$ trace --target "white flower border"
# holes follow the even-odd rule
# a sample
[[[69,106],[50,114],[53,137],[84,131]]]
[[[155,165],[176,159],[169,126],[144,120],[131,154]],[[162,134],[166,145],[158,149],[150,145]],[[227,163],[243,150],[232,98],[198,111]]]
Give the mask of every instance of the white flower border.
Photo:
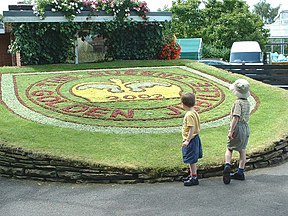
[[[87,70],[69,71],[47,72],[26,73],[8,74],[3,74],[1,84],[2,100],[6,105],[10,109],[16,114],[28,120],[42,124],[65,128],[75,129],[81,131],[85,131],[105,133],[128,134],[151,133],[155,134],[160,133],[175,133],[181,131],[181,126],[164,128],[133,128],[111,127],[105,127],[88,125],[77,123],[68,122],[60,120],[45,116],[30,109],[21,104],[16,95],[14,87],[13,76],[26,75],[41,74],[50,73],[48,74],[78,73],[88,71],[107,71],[112,69],[100,69],[96,70]],[[114,69],[116,70],[139,69],[156,69],[161,68],[165,69],[174,68],[180,68],[187,71],[198,75],[211,80],[225,87],[229,88],[230,84],[211,75],[189,68],[185,66],[173,66],[171,67],[144,67],[128,68]],[[214,121],[208,122],[201,124],[201,129],[205,129],[210,128],[217,127],[229,124],[229,115],[220,119]],[[250,95],[249,100],[251,107],[251,111],[255,109],[256,105],[256,100]]]

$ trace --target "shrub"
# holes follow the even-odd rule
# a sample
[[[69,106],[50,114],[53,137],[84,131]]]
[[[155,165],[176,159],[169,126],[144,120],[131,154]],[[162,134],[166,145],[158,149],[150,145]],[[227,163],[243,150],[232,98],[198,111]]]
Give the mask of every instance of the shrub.
[[[180,45],[176,42],[176,37],[175,39],[169,38],[165,38],[161,47],[161,51],[159,55],[160,59],[167,60],[171,60],[175,59],[180,58],[179,54],[180,54],[181,49]]]
[[[160,51],[160,47],[162,43],[163,34],[162,27],[159,23],[150,23],[128,22],[124,23],[120,22],[111,22],[105,24],[100,31],[100,34],[102,34],[106,40],[105,44],[107,47],[107,57],[115,59],[153,59],[158,58],[158,54]]]
[[[13,32],[15,39],[10,46],[10,52],[15,53],[19,51],[21,54],[21,62],[25,65],[42,64],[63,63],[68,60],[73,59],[74,55],[74,49],[73,51],[75,35],[78,29],[79,29],[79,25],[72,23],[23,23],[17,24],[19,23],[13,25]]]
[[[205,45],[204,43],[203,48],[202,57],[205,58],[220,58],[224,60],[229,60],[230,53],[230,49],[224,47],[220,49],[215,47],[216,46],[210,45]]]
[[[84,23],[80,24],[70,22],[66,23],[29,23],[15,24],[13,28],[15,39],[9,48],[12,53],[20,51],[21,55],[22,64],[41,64],[64,63],[73,58],[73,44],[76,39],[76,33],[82,36],[86,34],[103,36],[107,49],[106,58],[121,59],[155,59],[159,58],[159,53],[161,52],[164,27],[160,22],[147,22],[146,13],[150,10],[145,2],[130,0],[81,1],[77,0],[48,0],[42,1],[38,0],[38,5],[34,7],[34,13],[44,20],[45,16],[45,8],[49,2],[52,7],[51,11],[62,11],[63,15],[70,21],[74,20],[75,15],[81,12],[86,6],[92,13],[102,10],[114,16],[113,21],[102,23]],[[177,44],[165,41],[169,47],[169,57],[163,59],[172,59],[177,58],[179,48]],[[138,16],[142,17],[143,22],[134,21],[128,18],[130,11],[134,11]],[[83,33],[84,29],[86,33]]]

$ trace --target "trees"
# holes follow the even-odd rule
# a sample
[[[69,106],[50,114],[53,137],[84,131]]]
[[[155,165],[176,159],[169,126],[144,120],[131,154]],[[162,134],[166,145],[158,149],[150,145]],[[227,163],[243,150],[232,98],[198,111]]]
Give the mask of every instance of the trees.
[[[258,15],[259,15],[265,24],[271,24],[274,20],[274,19],[278,14],[280,7],[280,6],[273,8],[270,4],[265,1],[267,0],[261,0],[261,1],[254,5],[254,7],[253,12]]]
[[[206,6],[203,10],[204,23],[202,30],[202,35],[203,41],[212,45],[218,48],[226,47],[230,49],[234,41],[251,40],[255,40],[259,42],[263,47],[267,43],[268,31],[264,29],[264,24],[260,18],[256,15],[250,12],[248,6],[245,1],[239,0],[226,0],[222,1],[212,0],[208,0]]]
[[[172,28],[175,33],[178,33],[177,36],[182,38],[189,37],[202,37],[204,45],[210,47],[206,53],[217,51],[217,53],[223,53],[223,56],[218,57],[227,59],[227,49],[230,49],[234,41],[253,40],[258,41],[263,49],[267,43],[268,31],[264,29],[264,24],[259,16],[249,11],[249,7],[245,1],[241,0],[210,0],[204,1],[205,7],[201,9],[200,8],[201,1],[197,0],[185,0],[187,1],[177,0],[173,5],[171,10],[173,13],[173,17]]]
[[[173,2],[171,10],[172,12],[172,31],[176,33],[177,37],[185,38],[190,37],[200,37],[201,35],[200,31],[202,24],[202,15],[199,6],[202,2],[199,0],[188,0],[184,1],[182,0],[178,0],[174,2]]]

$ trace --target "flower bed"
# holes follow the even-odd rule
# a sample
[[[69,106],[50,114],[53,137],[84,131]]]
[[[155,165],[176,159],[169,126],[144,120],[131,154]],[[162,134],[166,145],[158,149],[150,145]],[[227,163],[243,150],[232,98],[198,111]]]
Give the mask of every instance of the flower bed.
[[[201,115],[202,128],[214,127],[227,124],[230,110],[230,105],[233,101],[233,97],[227,89],[228,83],[211,76],[207,78],[204,73],[194,71],[185,67],[168,68],[127,69],[119,70],[93,70],[82,72],[36,73],[25,75],[2,75],[5,82],[1,84],[4,91],[3,100],[9,108],[23,117],[29,119],[38,115],[42,116],[40,123],[50,124],[61,127],[68,123],[84,130],[88,128],[103,132],[113,130],[118,133],[142,133],[179,131],[181,127],[181,121],[185,113],[180,102],[180,97],[183,92],[192,92],[198,95],[195,108]],[[256,100],[251,97],[251,102],[255,108]],[[57,119],[60,122],[55,125],[53,119]],[[22,111],[28,108],[27,113]]]

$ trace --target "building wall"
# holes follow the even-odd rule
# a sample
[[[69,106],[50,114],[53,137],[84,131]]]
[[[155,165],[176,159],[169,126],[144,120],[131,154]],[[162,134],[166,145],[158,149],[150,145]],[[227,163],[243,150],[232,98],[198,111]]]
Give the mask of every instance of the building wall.
[[[8,53],[8,47],[10,43],[10,33],[5,33],[7,34],[0,34],[0,66],[11,66],[12,64],[12,55]]]

